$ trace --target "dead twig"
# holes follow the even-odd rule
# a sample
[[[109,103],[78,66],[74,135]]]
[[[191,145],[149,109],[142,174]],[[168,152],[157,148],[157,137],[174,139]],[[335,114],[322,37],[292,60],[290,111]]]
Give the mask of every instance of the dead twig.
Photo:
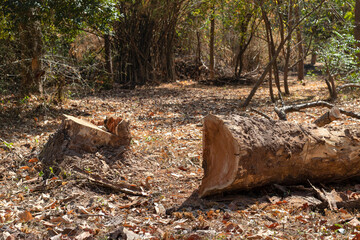
[[[332,194],[332,192],[327,192],[324,190],[320,190],[311,184],[310,180],[309,183],[316,192],[319,198],[324,202],[326,202],[331,210],[338,210],[337,203],[334,198]]]

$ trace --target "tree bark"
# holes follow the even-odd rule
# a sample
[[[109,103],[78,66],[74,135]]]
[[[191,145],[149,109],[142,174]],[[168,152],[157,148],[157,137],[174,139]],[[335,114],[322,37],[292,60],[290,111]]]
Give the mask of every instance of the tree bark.
[[[318,182],[341,180],[360,175],[360,133],[345,128],[339,129],[331,129],[320,128],[312,124],[298,124],[281,121],[275,122],[270,120],[237,115],[229,117],[223,120],[213,115],[209,115],[204,119],[203,136],[203,160],[204,176],[199,191],[201,197],[224,192],[238,190],[247,190],[257,187],[275,183],[284,184],[293,184],[302,183],[307,181]]]

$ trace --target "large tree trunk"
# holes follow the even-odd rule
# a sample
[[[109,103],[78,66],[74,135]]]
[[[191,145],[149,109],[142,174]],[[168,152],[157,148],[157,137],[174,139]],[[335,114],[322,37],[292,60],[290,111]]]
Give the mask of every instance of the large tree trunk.
[[[204,176],[198,193],[201,197],[222,192],[236,190],[246,190],[256,187],[274,183],[291,184],[304,182],[308,180],[312,182],[340,180],[355,176],[360,176],[360,134],[347,129],[332,130],[318,127],[312,124],[303,125],[282,121],[276,122],[266,119],[253,118],[239,115],[225,118],[228,120],[223,120],[213,115],[209,115],[204,119],[203,140],[203,160]]]

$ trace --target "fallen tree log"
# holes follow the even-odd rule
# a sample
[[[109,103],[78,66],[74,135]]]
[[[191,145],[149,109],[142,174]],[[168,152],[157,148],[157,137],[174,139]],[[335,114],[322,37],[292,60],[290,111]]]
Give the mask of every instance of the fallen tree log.
[[[301,125],[283,121],[274,122],[267,119],[236,115],[223,120],[213,115],[209,115],[204,119],[203,132],[203,160],[204,176],[198,193],[202,197],[223,192],[237,190],[248,190],[255,187],[276,183],[285,184],[297,184],[308,180],[312,182],[340,180],[360,175],[360,131],[356,132],[346,128],[334,130],[318,127],[313,124]]]

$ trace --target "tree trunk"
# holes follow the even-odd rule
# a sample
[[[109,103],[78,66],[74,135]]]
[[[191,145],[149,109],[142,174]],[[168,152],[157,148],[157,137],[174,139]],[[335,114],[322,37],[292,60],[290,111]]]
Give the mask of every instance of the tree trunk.
[[[272,78],[272,71],[270,68],[269,73],[269,77],[268,81],[269,85],[269,93],[272,103],[275,103],[276,101],[274,95],[273,89]]]
[[[139,4],[137,0],[133,2],[128,4],[120,1],[118,9],[120,14],[124,16],[121,21],[117,21],[115,24],[114,46],[117,51],[115,61],[117,77],[124,79],[123,84],[127,87],[134,88],[138,85],[143,85],[150,82],[158,84],[167,81],[176,79],[174,60],[174,41],[176,34],[176,24],[181,11],[182,2],[174,1],[169,1],[165,3],[161,3],[156,1],[150,1],[149,4]]]
[[[288,83],[288,77],[290,61],[291,51],[291,39],[289,39],[286,46],[285,60],[284,69],[284,77],[283,75],[284,81],[284,86],[285,94],[290,94]],[[294,1],[290,0],[288,6],[288,20],[287,18],[288,24],[287,31],[290,32],[292,28],[293,16],[293,2]]]
[[[196,32],[197,40],[196,56],[195,63],[195,71],[194,69],[195,80],[199,79],[199,78],[201,74],[200,68],[201,66],[201,36],[199,31]]]
[[[327,75],[328,75],[328,79],[325,79],[325,81],[327,85],[329,91],[330,99],[333,100],[337,99],[337,90],[335,85],[335,81],[334,78],[331,73],[328,66],[325,66]]]
[[[355,21],[354,36],[357,41],[358,41],[357,46],[360,47],[360,0],[356,0],[355,7]],[[358,62],[360,62],[360,53],[357,54]]]
[[[104,36],[104,40],[105,56],[105,69],[107,73],[109,76],[110,82],[113,82],[114,77],[113,74],[112,54],[111,43],[110,35],[109,34],[105,34]]]
[[[270,49],[271,57],[268,59],[274,58],[276,50],[275,48],[275,44],[272,33],[270,21],[269,20],[264,9],[262,9],[262,15],[265,23],[267,35],[268,43],[268,48]],[[279,98],[282,99],[280,83],[279,74],[278,70],[277,61],[273,61],[273,68],[275,84],[277,88],[278,92]],[[284,38],[282,38],[282,42],[284,42]]]
[[[28,23],[20,25],[20,39],[21,59],[22,57],[21,66],[21,78],[22,76],[21,85],[22,95],[27,96],[28,94],[42,92],[41,80],[41,76],[45,73],[42,69],[42,63],[41,59],[43,51],[42,35],[40,23],[34,20],[30,20]]]
[[[213,79],[214,79],[215,75],[215,69],[214,52],[215,32],[215,5],[213,5],[212,10],[212,12],[210,22],[210,41],[209,45],[210,57],[209,55],[210,61],[210,67],[209,65],[210,73],[210,78]]]
[[[269,91],[270,97],[272,102],[275,103],[276,100],[275,99],[273,91],[272,76],[272,69],[270,69],[269,72],[269,77],[268,81],[269,85]],[[271,49],[270,40],[269,32],[267,30],[266,38],[267,36],[268,46],[268,51],[269,59],[273,58],[272,57],[272,53]]]
[[[299,26],[296,31],[296,36],[298,44],[298,61],[299,61],[297,65],[298,67],[298,79],[299,81],[303,80],[305,75],[304,68],[304,53],[302,35],[302,31],[301,26]],[[295,17],[297,22],[301,21],[300,20],[301,11],[299,6],[299,2],[298,2],[295,7]]]
[[[279,0],[277,4],[278,4],[277,10],[277,14],[279,19],[279,23],[280,37],[281,41],[284,41],[285,37],[285,30],[283,18],[283,15],[280,10],[281,6],[284,3],[280,0]],[[283,57],[287,56],[286,55],[285,45],[283,48]],[[279,83],[279,90],[280,88],[280,82],[279,73],[277,74]],[[281,97],[281,92],[280,90],[279,96]],[[273,51],[275,52],[275,46]],[[285,87],[285,81],[284,83],[284,89]],[[276,63],[276,68],[278,68],[277,65]],[[286,91],[285,89],[285,93],[288,94]],[[289,87],[287,86],[286,86],[287,88]],[[279,72],[278,69],[277,71]]]
[[[204,176],[199,191],[201,197],[228,191],[241,190],[247,190],[257,187],[275,183],[284,184],[293,184],[307,182],[319,182],[341,180],[355,176],[360,176],[360,132],[356,133],[346,128],[338,129],[327,129],[318,127],[313,124],[304,124],[300,125],[293,123],[281,121],[276,122],[265,119],[255,118],[237,115],[229,117],[223,120],[213,115],[209,115],[204,119],[203,136],[203,160]]]
[[[249,46],[254,35],[254,32],[257,27],[255,21],[252,22],[250,32],[248,29],[253,16],[252,14],[247,14],[245,18],[241,20],[240,29],[239,49],[235,60],[235,68],[234,73],[235,77],[239,78],[240,77],[243,70],[244,63],[243,62],[243,56],[248,47]]]
[[[87,152],[93,153],[105,146],[119,149],[129,147],[131,139],[128,122],[119,118],[115,119],[110,117],[105,123],[108,131],[104,131],[95,125],[86,121],[68,115],[64,115],[64,119],[62,124],[58,131],[53,135],[50,138],[39,155],[39,158],[45,166],[55,166],[60,164],[64,160],[64,156],[68,154]]]
[[[311,65],[315,65],[317,60],[317,54],[315,49],[313,49],[311,56]]]
[[[291,37],[293,32],[299,25],[305,19],[311,15],[311,14],[319,9],[325,1],[326,0],[321,0],[321,2],[310,12],[299,21],[294,24],[291,29],[290,28],[285,39],[281,41],[272,59],[270,59],[263,72],[257,81],[242,105],[240,106],[244,108],[247,107],[255,94],[257,90],[263,82],[274,61],[276,61],[276,60],[284,45]]]

